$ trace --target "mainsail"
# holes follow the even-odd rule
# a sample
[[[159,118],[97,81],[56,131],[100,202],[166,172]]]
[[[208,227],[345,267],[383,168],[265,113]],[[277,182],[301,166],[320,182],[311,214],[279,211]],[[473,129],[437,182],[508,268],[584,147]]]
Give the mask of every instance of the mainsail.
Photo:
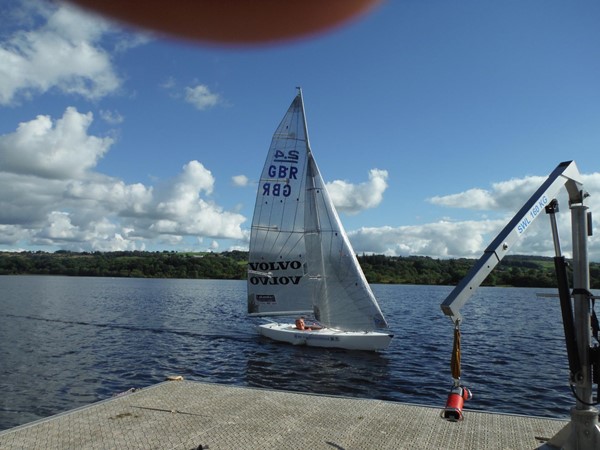
[[[311,311],[324,326],[349,331],[370,331],[387,328],[387,324],[359,265],[357,259],[329,196],[311,150],[308,136],[302,94],[300,90],[274,135],[260,180],[251,231],[248,273],[248,312],[252,315],[281,315],[300,314]]]

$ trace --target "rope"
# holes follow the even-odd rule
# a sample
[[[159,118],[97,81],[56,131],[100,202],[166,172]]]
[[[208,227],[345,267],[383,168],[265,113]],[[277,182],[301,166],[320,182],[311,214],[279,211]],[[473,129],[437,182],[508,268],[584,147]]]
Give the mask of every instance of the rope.
[[[450,366],[451,368],[451,373],[456,383],[460,379],[461,373],[461,352],[460,335],[459,324],[460,323],[456,322],[454,333],[454,340],[452,353]]]

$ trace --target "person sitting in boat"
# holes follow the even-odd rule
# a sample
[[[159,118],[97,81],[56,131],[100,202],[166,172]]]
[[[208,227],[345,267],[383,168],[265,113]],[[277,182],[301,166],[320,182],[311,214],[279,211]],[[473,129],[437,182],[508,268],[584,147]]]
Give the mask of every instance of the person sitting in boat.
[[[304,321],[304,318],[299,318],[295,320],[295,322],[296,328],[300,330],[305,331],[320,330],[321,328],[320,326],[313,324],[311,326],[307,326]]]
[[[295,320],[295,322],[296,328],[303,331],[307,330],[307,328],[306,326],[303,318],[299,318]],[[309,326],[308,329],[310,329]]]

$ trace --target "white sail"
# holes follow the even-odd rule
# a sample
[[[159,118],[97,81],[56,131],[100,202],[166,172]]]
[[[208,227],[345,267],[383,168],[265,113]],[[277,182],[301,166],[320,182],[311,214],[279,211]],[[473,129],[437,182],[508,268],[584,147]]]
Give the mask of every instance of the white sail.
[[[313,298],[316,318],[325,326],[350,331],[369,331],[388,328],[388,326],[366,279],[327,191],[315,161],[310,154],[309,159],[309,176],[313,178],[314,189],[312,190],[315,206],[314,211],[308,212],[305,220],[314,222],[319,237],[318,241],[307,239],[307,252],[321,255],[321,266],[315,265],[321,272],[318,276],[322,281]]]
[[[260,179],[251,229],[248,274],[248,312],[252,315],[298,314],[312,312],[311,279],[306,276],[306,254],[304,222],[305,182],[308,143],[304,122],[304,116],[301,97],[297,96],[292,103],[274,135]]]
[[[311,151],[308,136],[301,92],[299,92],[275,133],[260,180],[251,231],[248,278],[248,312],[253,315],[290,314],[308,310],[314,311],[315,316],[324,326],[349,331],[369,331],[387,328],[387,324],[362,271],[327,191]]]

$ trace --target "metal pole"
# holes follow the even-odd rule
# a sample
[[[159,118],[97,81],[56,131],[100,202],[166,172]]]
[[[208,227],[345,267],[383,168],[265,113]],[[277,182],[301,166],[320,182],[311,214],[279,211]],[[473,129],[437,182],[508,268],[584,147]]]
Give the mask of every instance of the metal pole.
[[[587,243],[587,227],[586,212],[588,208],[583,205],[573,205],[572,210],[573,259],[573,268],[574,312],[576,331],[576,337],[578,344],[580,361],[582,368],[581,374],[582,378],[577,384],[577,409],[584,410],[589,409],[593,399],[590,358],[589,351],[591,340],[590,313],[590,302],[588,296],[582,292],[589,291],[589,277]]]
[[[555,257],[562,257],[556,217],[556,213],[559,211],[558,202],[555,198],[550,203],[545,209],[550,218],[551,229],[553,238],[553,242],[555,251]]]
[[[540,449],[583,450],[600,449],[600,427],[598,419],[598,409],[592,405],[593,401],[592,385],[593,383],[590,359],[591,337],[591,302],[589,294],[589,271],[587,241],[589,224],[588,220],[587,209],[583,202],[587,195],[584,191],[579,191],[579,199],[574,195],[570,197],[573,256],[573,287],[574,325],[581,370],[575,380],[576,406],[571,409],[571,421]]]
[[[577,403],[571,411],[571,433],[568,444],[562,448],[569,449],[598,449],[600,445],[600,427],[598,423],[598,409],[591,405],[593,401],[591,364],[590,365],[591,324],[590,297],[585,293],[589,291],[589,274],[587,240],[588,234],[587,207],[583,205],[583,194],[582,202],[571,206],[572,223],[573,255],[574,320],[581,367],[581,377],[576,382]]]

